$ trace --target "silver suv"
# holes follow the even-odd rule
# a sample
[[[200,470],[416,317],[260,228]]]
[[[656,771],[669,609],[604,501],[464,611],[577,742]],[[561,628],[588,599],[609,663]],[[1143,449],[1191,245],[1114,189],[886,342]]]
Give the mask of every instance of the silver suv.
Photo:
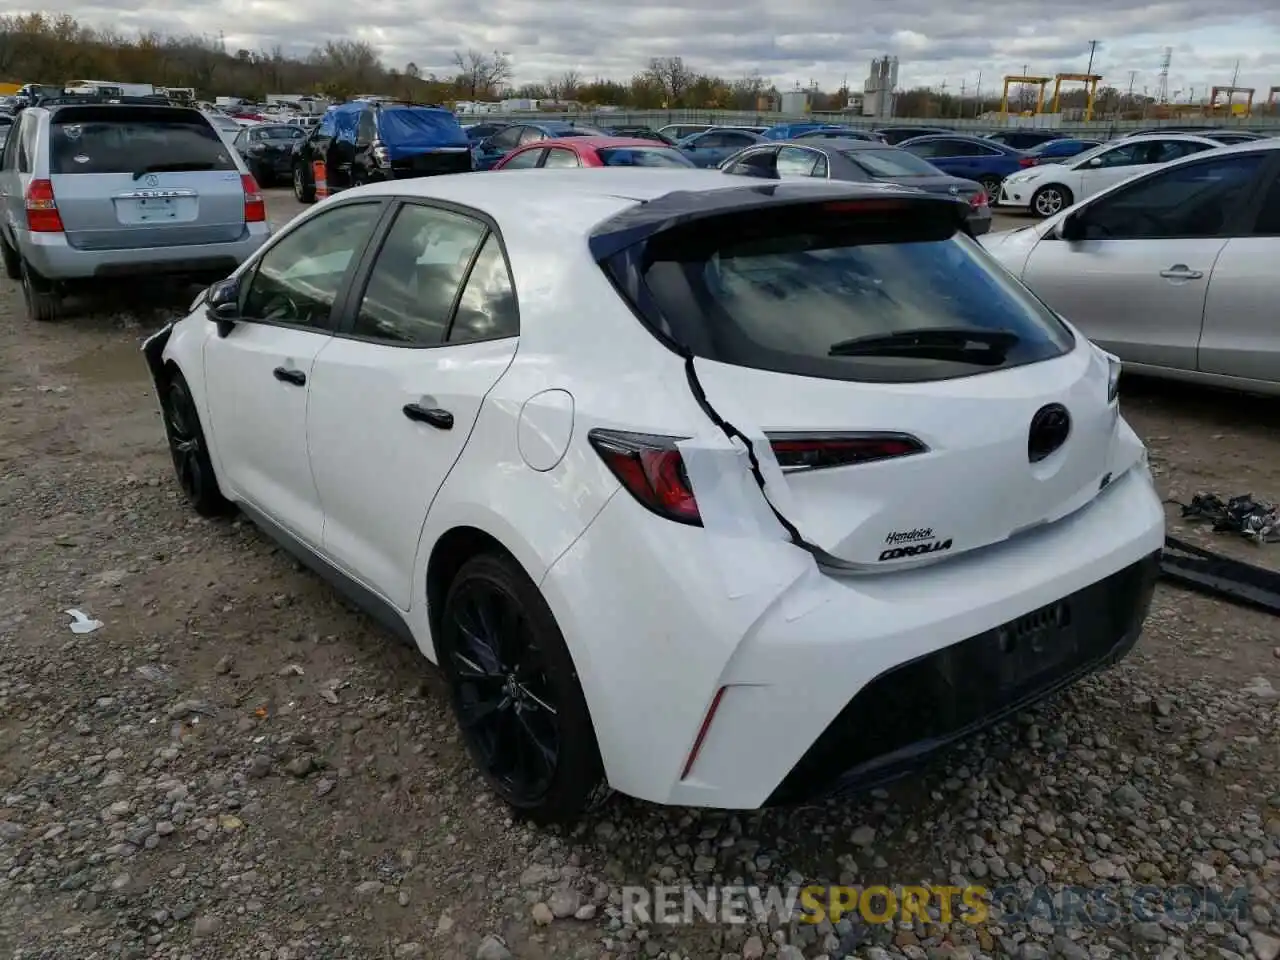
[[[29,315],[38,322],[57,319],[64,296],[78,284],[141,276],[212,282],[227,276],[262,245],[271,234],[263,197],[235,151],[230,149],[198,109],[149,102],[100,102],[60,98],[23,110],[0,155],[0,253],[7,276],[21,281]]]

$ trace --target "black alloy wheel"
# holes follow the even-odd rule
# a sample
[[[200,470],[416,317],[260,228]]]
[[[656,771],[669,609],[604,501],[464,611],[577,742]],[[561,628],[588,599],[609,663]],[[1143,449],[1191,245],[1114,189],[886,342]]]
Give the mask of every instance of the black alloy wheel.
[[[219,489],[197,412],[186,381],[180,373],[175,373],[169,382],[164,395],[163,411],[171,455],[179,485],[197,513],[203,516],[218,516],[226,513],[230,506]]]
[[[536,586],[513,560],[500,554],[481,554],[466,563],[451,584],[442,617],[436,652],[449,683],[455,712],[469,751],[490,786],[512,807],[536,821],[546,823],[576,819],[601,779],[598,750],[581,688],[559,629]]]

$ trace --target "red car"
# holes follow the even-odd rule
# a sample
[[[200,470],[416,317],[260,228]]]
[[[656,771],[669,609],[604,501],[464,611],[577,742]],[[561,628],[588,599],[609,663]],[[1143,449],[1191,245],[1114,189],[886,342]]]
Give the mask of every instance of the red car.
[[[617,166],[663,168],[693,168],[694,164],[676,148],[655,141],[636,138],[612,137],[575,137],[541,140],[516,149],[503,158],[493,169],[600,167]]]

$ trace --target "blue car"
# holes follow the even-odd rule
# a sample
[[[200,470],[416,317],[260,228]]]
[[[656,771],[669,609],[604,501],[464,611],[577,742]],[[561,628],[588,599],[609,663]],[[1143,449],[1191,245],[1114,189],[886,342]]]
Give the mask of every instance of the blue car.
[[[696,167],[709,168],[715,167],[731,155],[748,146],[765,140],[764,136],[746,130],[729,128],[713,128],[706,131],[695,133],[679,141],[676,146]]]
[[[815,121],[807,121],[805,122],[793,122],[778,124],[764,131],[763,136],[769,140],[787,140],[794,139],[809,131],[831,125]]]
[[[879,137],[869,131],[841,125],[823,125],[796,134],[792,139],[801,140],[836,139],[882,142]]]
[[[473,147],[474,170],[489,170],[514,149],[542,140],[576,136],[606,136],[599,128],[577,125],[568,121],[541,121],[532,123],[513,123]]]
[[[1000,183],[1008,176],[1025,167],[1026,153],[985,138],[947,134],[916,137],[897,144],[903,149],[925,160],[945,173],[980,183],[989,196],[999,196]]]
[[[1100,141],[1087,139],[1061,138],[1043,143],[1026,151],[1026,161],[1023,166],[1033,166],[1049,163],[1057,163],[1100,145]]]

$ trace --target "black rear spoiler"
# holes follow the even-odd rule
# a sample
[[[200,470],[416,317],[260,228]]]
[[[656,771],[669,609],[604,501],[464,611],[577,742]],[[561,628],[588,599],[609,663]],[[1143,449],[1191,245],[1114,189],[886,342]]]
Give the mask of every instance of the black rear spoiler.
[[[803,181],[799,183],[754,181],[748,184],[719,189],[673,192],[629,208],[597,225],[588,239],[592,258],[601,263],[630,248],[674,227],[721,216],[827,204],[889,201],[955,212],[957,228],[967,231],[968,203],[957,197],[930,194],[911,188],[889,186]]]

